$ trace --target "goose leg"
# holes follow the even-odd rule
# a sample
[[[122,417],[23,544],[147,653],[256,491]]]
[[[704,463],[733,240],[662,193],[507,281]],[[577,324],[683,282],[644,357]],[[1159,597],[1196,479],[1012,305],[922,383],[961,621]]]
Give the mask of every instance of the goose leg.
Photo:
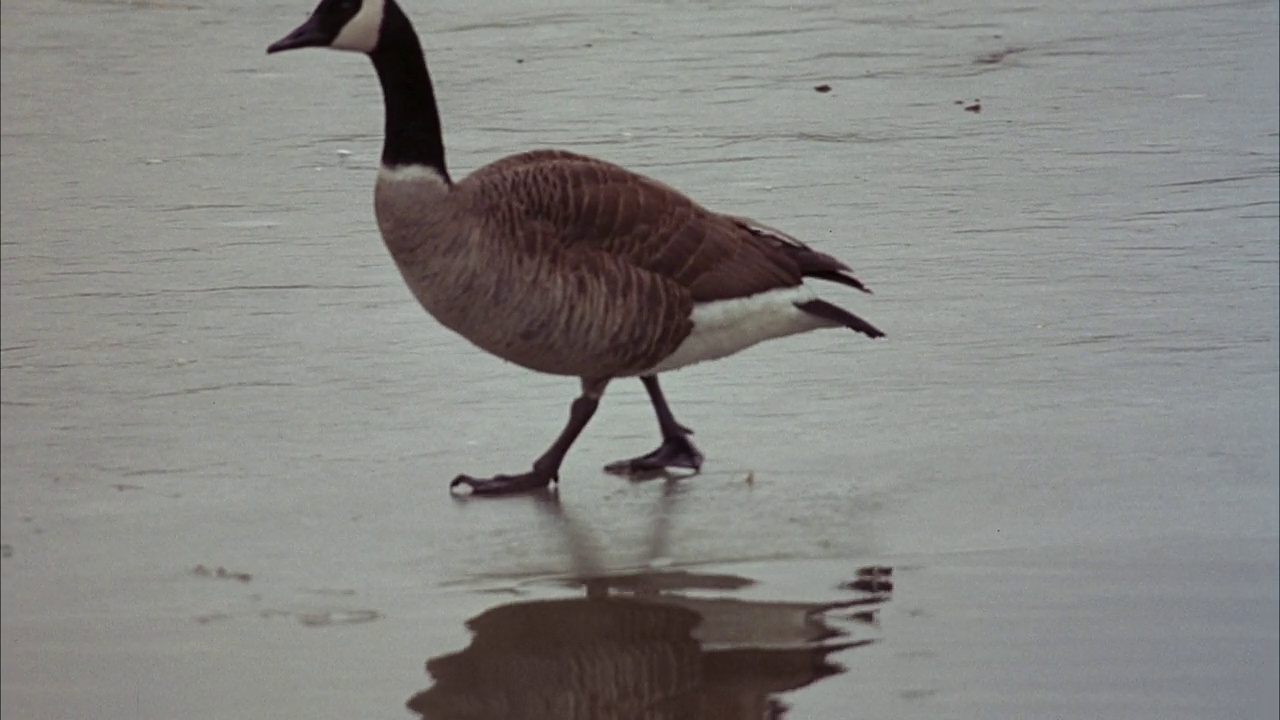
[[[570,417],[565,427],[555,441],[534,463],[530,472],[512,475],[497,475],[487,478],[476,478],[465,474],[457,476],[450,484],[450,491],[459,486],[468,486],[474,495],[497,495],[519,493],[546,487],[553,481],[559,482],[558,472],[561,464],[570,447],[588,423],[596,410],[608,380],[584,380],[582,382],[583,393],[572,402]]]
[[[676,421],[661,390],[656,376],[642,376],[641,379],[648,393],[656,413],[663,441],[659,447],[646,455],[614,462],[605,466],[606,472],[623,475],[650,472],[672,467],[688,468],[697,471],[702,464],[703,456],[687,437],[694,432]]]

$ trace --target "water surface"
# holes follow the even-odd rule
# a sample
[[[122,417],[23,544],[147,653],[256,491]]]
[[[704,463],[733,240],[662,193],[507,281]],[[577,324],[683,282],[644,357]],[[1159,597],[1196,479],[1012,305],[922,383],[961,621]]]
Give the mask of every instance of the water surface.
[[[1276,3],[827,3],[637,4],[405,3],[423,35],[441,104],[454,175],[530,146],[560,146],[610,159],[662,179],[712,207],[779,226],[848,261],[877,294],[831,293],[890,334],[882,343],[832,331],[784,340],[663,378],[673,406],[708,458],[697,479],[629,483],[599,472],[605,462],[648,450],[658,438],[639,383],[617,382],[566,464],[556,505],[535,498],[456,502],[444,490],[454,474],[522,470],[560,429],[577,382],[531,374],[479,353],[416,308],[378,240],[370,204],[382,128],[379,90],[366,60],[312,50],[267,59],[263,49],[305,17],[306,3],[273,2],[8,2],[2,8],[3,229],[0,301],[3,707],[5,717],[412,717],[405,703],[444,684],[423,671],[484,641],[525,647],[480,619],[532,602],[581,602],[593,586],[669,619],[659,637],[689,658],[771,647],[750,636],[729,649],[700,633],[719,613],[653,596],[811,608],[798,627],[828,626],[832,636],[790,638],[820,668],[779,683],[750,682],[752,706],[797,717],[1264,717],[1276,715],[1278,432],[1278,68]],[[712,684],[688,667],[674,674],[686,717]],[[891,589],[852,586],[866,567],[893,568]],[[704,576],[739,579],[727,587],[680,584]],[[614,587],[614,577],[644,577],[653,587]],[[628,656],[594,649],[603,664]]]

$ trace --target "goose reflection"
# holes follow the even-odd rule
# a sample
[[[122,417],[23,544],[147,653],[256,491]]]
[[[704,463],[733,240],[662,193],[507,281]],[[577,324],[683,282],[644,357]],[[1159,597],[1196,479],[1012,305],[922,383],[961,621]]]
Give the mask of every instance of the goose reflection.
[[[784,717],[787,708],[778,696],[845,670],[829,658],[834,653],[874,642],[872,638],[855,636],[875,623],[875,608],[889,599],[891,568],[867,566],[841,584],[851,595],[845,600],[822,603],[756,601],[731,596],[754,582],[748,578],[681,571],[645,571],[633,573],[580,575],[564,584],[585,590],[585,597],[516,602],[493,607],[466,623],[473,636],[465,650],[428,660],[426,670],[435,683],[406,704],[425,720],[536,719],[591,720],[613,718],[736,720]],[[581,570],[596,564],[583,534],[552,500],[546,504]],[[663,550],[666,523],[655,523],[650,551]]]

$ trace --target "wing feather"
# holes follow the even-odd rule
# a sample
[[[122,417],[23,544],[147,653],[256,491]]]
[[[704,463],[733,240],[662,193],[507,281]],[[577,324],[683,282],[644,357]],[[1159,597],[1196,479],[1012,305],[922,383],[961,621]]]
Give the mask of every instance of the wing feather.
[[[505,158],[478,170],[464,182],[475,182],[495,213],[516,214],[502,220],[508,227],[535,222],[554,231],[537,233],[513,240],[525,243],[527,253],[546,252],[536,245],[550,241],[572,252],[605,254],[670,280],[688,292],[693,303],[743,297],[773,289],[797,286],[805,276],[842,283],[866,291],[865,286],[850,274],[847,266],[829,255],[816,251],[789,235],[751,220],[712,212],[671,187],[612,164],[567,151],[538,150]]]

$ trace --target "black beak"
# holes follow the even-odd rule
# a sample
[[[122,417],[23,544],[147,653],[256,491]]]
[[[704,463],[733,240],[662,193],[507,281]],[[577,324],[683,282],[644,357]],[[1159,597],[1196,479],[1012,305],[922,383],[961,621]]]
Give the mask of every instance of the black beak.
[[[289,50],[307,47],[318,47],[327,46],[331,41],[329,35],[321,28],[316,16],[312,15],[306,21],[280,40],[270,45],[267,49],[268,54]]]

